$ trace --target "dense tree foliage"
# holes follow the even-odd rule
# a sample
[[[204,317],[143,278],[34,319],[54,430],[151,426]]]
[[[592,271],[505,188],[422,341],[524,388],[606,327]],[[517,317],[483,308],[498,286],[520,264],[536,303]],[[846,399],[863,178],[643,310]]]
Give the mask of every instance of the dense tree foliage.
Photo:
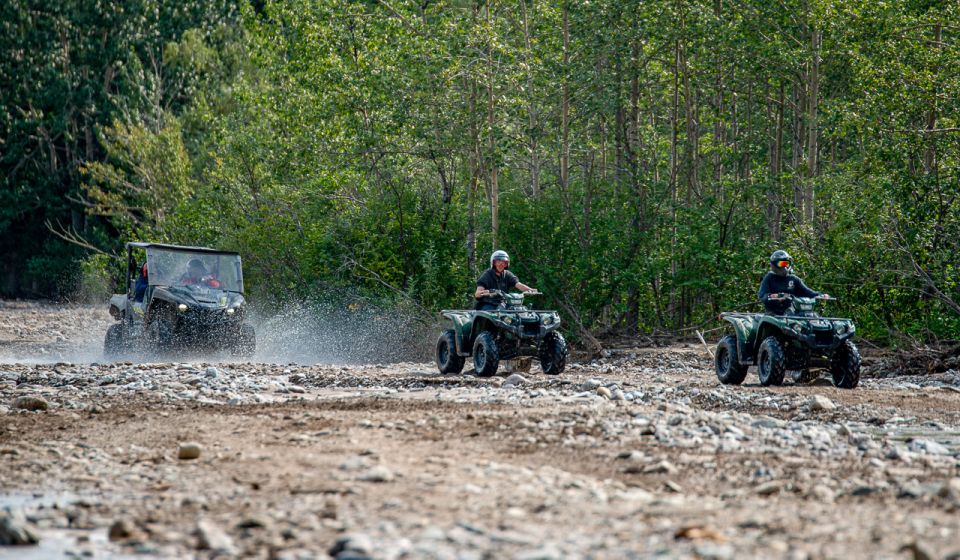
[[[787,248],[808,284],[842,298],[836,313],[852,314],[869,336],[956,338],[960,332],[960,216],[957,197],[960,192],[960,8],[955,2],[838,0],[729,1],[713,0],[550,2],[538,0],[409,2],[273,1],[251,5],[172,3],[142,0],[123,9],[76,3],[55,11],[33,2],[14,2],[4,13],[3,97],[4,252],[11,254],[5,291],[53,288],[12,282],[9,269],[25,278],[54,259],[63,268],[79,253],[50,232],[83,240],[110,253],[131,237],[222,246],[243,252],[251,286],[259,295],[282,289],[302,298],[351,290],[407,299],[426,310],[463,306],[493,247],[507,249],[520,279],[545,291],[578,337],[621,332],[674,332],[710,321],[717,312],[751,302],[773,249]]]

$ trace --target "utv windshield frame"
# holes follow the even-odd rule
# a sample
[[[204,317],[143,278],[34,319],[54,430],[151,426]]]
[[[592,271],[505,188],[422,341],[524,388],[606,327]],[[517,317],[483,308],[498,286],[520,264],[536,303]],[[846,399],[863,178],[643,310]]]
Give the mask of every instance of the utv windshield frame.
[[[219,282],[219,289],[226,291],[244,293],[241,257],[239,253],[200,247],[181,246],[152,243],[127,243],[128,259],[128,285],[132,291],[140,271],[143,260],[142,256],[145,251],[148,273],[149,286],[177,287],[187,285],[181,280],[187,270],[187,264],[193,259],[199,259],[204,265],[205,270]]]

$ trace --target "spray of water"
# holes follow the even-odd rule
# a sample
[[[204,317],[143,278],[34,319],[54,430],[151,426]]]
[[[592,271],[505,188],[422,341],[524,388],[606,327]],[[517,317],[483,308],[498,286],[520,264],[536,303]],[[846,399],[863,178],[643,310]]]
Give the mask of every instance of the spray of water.
[[[435,318],[425,316],[423,311],[401,302],[374,303],[356,297],[345,301],[303,301],[261,306],[251,310],[249,318],[257,333],[257,350],[255,356],[241,360],[268,363],[328,364],[391,363],[403,361],[430,361],[439,328]],[[103,353],[104,336],[108,327],[116,321],[108,314],[108,304],[66,304],[31,302],[0,301],[0,363],[77,363],[108,362]],[[142,351],[126,354],[121,360],[145,361],[210,362],[241,361],[226,352],[200,350],[179,352],[174,356],[158,356]]]

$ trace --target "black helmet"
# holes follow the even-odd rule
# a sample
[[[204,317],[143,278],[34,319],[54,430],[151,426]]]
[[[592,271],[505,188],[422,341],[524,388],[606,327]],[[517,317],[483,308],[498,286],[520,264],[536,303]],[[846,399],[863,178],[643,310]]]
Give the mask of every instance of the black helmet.
[[[188,269],[196,269],[205,272],[206,270],[205,266],[201,260],[197,258],[192,258],[188,263]]]
[[[792,272],[792,258],[785,250],[777,250],[770,255],[770,263],[772,271],[779,275],[784,276]]]

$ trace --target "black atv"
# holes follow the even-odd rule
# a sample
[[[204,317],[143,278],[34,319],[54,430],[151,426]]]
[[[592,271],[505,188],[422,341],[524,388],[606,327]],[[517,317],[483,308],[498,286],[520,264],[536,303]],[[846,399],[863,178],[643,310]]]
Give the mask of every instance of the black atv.
[[[493,310],[443,310],[442,314],[451,320],[454,328],[444,331],[438,339],[436,350],[436,362],[441,374],[456,374],[462,371],[466,358],[472,356],[477,375],[483,377],[494,376],[502,360],[508,362],[510,370],[528,371],[531,359],[537,358],[544,373],[557,376],[564,370],[568,354],[566,341],[559,331],[560,317],[555,311],[530,310],[523,305],[524,296],[539,295],[539,292],[509,293],[493,290],[488,296],[499,302],[498,308]]]
[[[108,328],[104,344],[104,356],[110,360],[133,354],[155,353],[163,356],[179,350],[227,350],[236,357],[251,357],[257,348],[254,328],[246,322],[246,301],[243,295],[243,277],[240,257],[237,253],[198,247],[187,247],[149,243],[127,243],[126,293],[112,296],[110,302],[110,314],[119,321]]]
[[[721,313],[720,318],[732,324],[735,334],[726,335],[719,341],[715,354],[716,375],[723,384],[738,384],[743,383],[750,365],[757,365],[761,385],[782,385],[786,371],[792,371],[794,381],[802,383],[812,381],[820,375],[814,368],[825,368],[830,371],[835,386],[842,388],[856,388],[860,378],[861,360],[858,350],[851,340],[856,330],[853,320],[846,318],[829,318],[818,315],[815,310],[817,301],[834,300],[826,297],[812,298],[797,297],[789,294],[772,294],[769,299],[791,302],[785,315],[736,313]]]

